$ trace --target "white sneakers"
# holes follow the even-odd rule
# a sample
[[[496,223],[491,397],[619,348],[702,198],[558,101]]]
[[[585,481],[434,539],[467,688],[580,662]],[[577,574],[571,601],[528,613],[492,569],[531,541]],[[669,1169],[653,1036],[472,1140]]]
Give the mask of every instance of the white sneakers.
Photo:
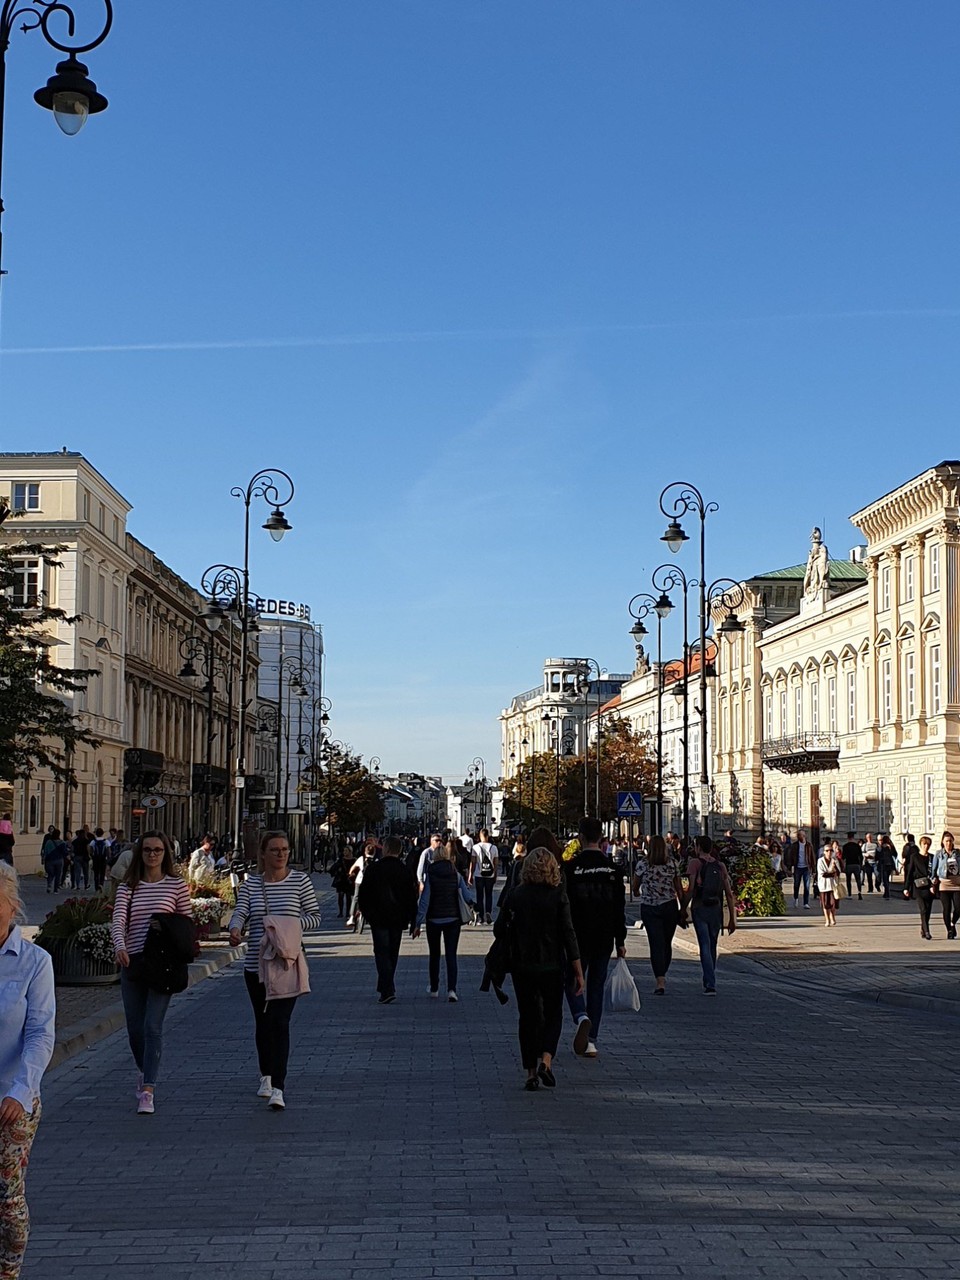
[[[588,1041],[583,1056],[591,1058],[594,1058],[598,1056],[598,1050],[596,1045],[593,1041]]]
[[[439,990],[434,990],[428,987],[426,990],[427,994],[432,998],[437,999],[439,996]]]
[[[588,1016],[584,1014],[578,1020],[577,1027],[573,1043],[574,1053],[579,1056],[585,1056],[587,1051],[588,1044],[590,1043],[589,1039],[592,1029],[592,1025]]]
[[[448,1002],[458,1002],[458,996],[456,991],[448,991]]]
[[[266,1075],[261,1075],[259,1081],[259,1086],[257,1092],[257,1096],[261,1098],[270,1098],[273,1093],[270,1076]]]
[[[273,1088],[270,1093],[268,1106],[274,1110],[281,1110],[285,1108],[285,1104],[283,1094],[280,1089]]]
[[[155,1110],[153,1090],[142,1089],[138,1094],[138,1099],[137,1114],[154,1114]]]

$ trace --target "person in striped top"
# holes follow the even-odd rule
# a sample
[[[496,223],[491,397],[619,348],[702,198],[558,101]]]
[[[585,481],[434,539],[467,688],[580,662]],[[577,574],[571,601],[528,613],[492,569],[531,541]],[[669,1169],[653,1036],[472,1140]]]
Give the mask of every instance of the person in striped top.
[[[151,989],[138,975],[138,957],[142,956],[152,916],[157,913],[174,913],[191,917],[189,892],[186,883],[176,874],[172,841],[161,831],[149,831],[135,842],[129,867],[116,893],[111,930],[116,957],[121,969],[121,993],[130,1046],[138,1068],[137,1114],[151,1114],[155,1111],[154,1098],[161,1056],[163,1023],[171,995]]]
[[[289,867],[289,846],[286,832],[268,831],[261,837],[258,860],[259,874],[248,876],[238,889],[237,904],[229,924],[231,945],[238,946],[246,927],[248,939],[244,976],[255,1018],[255,1038],[260,1076],[257,1096],[266,1098],[271,1109],[280,1110],[285,1107],[284,1093],[290,1045],[289,1025],[297,997],[267,1001],[265,985],[259,980],[259,951],[264,934],[263,919],[265,914],[298,918],[304,931],[318,928],[321,919],[314,885],[306,873]]]

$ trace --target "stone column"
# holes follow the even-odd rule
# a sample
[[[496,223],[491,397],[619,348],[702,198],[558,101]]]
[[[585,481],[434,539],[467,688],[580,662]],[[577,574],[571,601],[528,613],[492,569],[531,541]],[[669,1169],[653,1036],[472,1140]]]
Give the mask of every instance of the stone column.
[[[901,710],[902,706],[902,665],[899,641],[897,635],[900,627],[901,611],[902,546],[890,547],[888,552],[891,568],[891,647],[891,723],[898,731],[902,722]]]

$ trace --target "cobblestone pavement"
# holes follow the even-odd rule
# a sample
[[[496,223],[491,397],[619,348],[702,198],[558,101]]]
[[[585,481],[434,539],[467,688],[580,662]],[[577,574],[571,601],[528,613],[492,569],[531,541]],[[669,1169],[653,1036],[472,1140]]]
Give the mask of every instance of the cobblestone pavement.
[[[173,1000],[156,1116],[135,1116],[131,1062],[121,1033],[49,1074],[28,1188],[35,1226],[23,1280],[135,1280],[232,1276],[252,1280],[418,1280],[422,1277],[703,1277],[718,1278],[948,1277],[958,1272],[960,1233],[955,1024],[938,1016],[779,990],[777,975],[739,961],[720,967],[720,997],[705,1000],[694,960],[676,959],[665,998],[654,1000],[643,935],[628,940],[645,1005],[640,1014],[607,1017],[598,1060],[575,1059],[565,1027],[556,1092],[523,1093],[516,1044],[516,1011],[477,991],[489,930],[465,930],[459,1005],[427,998],[424,944],[404,942],[396,1005],[377,1007],[369,935],[346,934],[328,914],[328,926],[310,946],[314,992],[296,1009],[287,1112],[271,1113],[257,1097],[251,1014],[237,964]]]

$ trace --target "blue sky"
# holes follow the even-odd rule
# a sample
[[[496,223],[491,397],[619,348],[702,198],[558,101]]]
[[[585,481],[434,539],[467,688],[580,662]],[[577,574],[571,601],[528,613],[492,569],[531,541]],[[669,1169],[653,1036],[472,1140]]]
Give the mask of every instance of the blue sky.
[[[672,479],[690,479],[721,506],[709,523],[709,576],[740,576],[804,559],[811,523],[822,523],[834,557],[855,543],[849,513],[958,449],[960,7],[952,0],[908,4],[869,0],[329,0],[286,5],[119,4],[114,32],[87,60],[111,107],[70,140],[30,100],[55,60],[38,35],[15,35],[7,63],[0,448],[82,450],[134,504],[129,528],[187,578],[240,555],[240,508],[228,491],[263,466],[285,467],[298,484],[285,542],[255,542],[254,587],[308,602],[325,625],[336,734],[385,765],[461,776],[477,752],[498,772],[498,713],[512,694],[538,683],[544,656],[589,654],[614,671],[632,665],[626,604],[662,559],[657,494]],[[93,22],[98,0],[77,0]]]

